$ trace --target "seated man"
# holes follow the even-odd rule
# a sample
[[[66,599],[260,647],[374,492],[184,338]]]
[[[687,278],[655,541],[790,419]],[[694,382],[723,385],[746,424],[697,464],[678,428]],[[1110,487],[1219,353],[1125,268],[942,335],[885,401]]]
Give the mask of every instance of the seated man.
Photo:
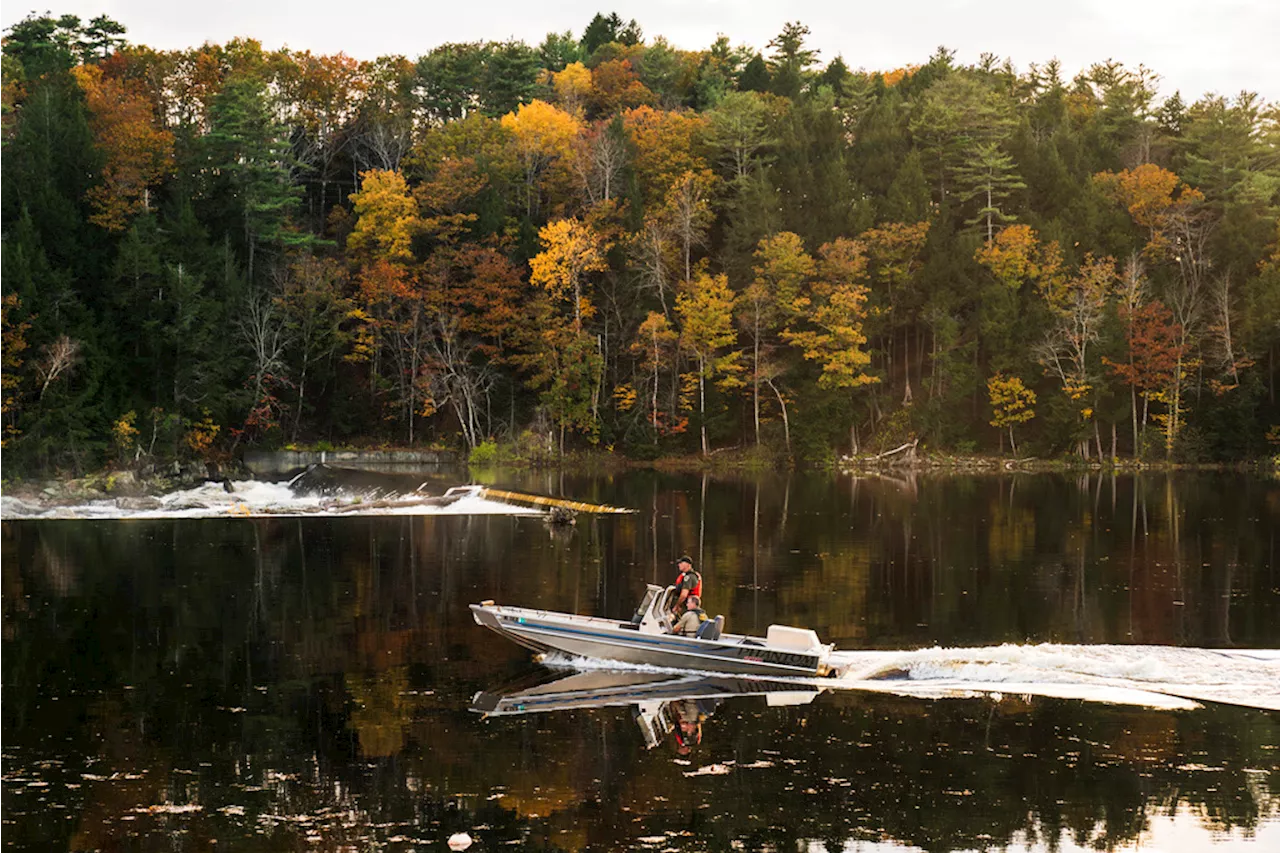
[[[673,628],[672,633],[687,636],[695,636],[702,623],[708,618],[705,612],[701,609],[699,596],[691,594],[685,600],[685,611]]]

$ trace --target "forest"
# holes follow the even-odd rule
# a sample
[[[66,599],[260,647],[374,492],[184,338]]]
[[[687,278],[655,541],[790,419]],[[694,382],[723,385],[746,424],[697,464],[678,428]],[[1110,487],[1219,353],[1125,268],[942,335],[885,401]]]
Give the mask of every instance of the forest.
[[[735,451],[780,464],[805,464],[917,442],[928,453],[1189,463],[1258,460],[1280,453],[1280,110],[1254,93],[1161,96],[1156,71],[1105,60],[1068,78],[1053,58],[1021,70],[989,53],[967,67],[946,47],[906,68],[867,70],[810,48],[808,27],[790,22],[765,47],[734,46],[728,37],[689,51],[610,13],[533,46],[517,40],[439,44],[419,56],[364,59],[264,47],[250,38],[168,52],[130,43],[118,21],[31,14],[3,34],[3,456],[8,476],[43,475],[176,460],[228,460],[248,447],[441,447],[542,459],[592,449],[640,460]]]

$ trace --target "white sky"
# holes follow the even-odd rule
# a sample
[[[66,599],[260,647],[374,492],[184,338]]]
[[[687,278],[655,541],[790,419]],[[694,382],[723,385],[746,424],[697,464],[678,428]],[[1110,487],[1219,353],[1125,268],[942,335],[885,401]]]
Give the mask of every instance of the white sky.
[[[825,62],[840,53],[850,67],[882,70],[924,62],[939,44],[955,50],[960,63],[974,63],[983,51],[1012,59],[1019,69],[1057,57],[1068,79],[1090,63],[1114,59],[1132,68],[1141,63],[1161,74],[1163,95],[1179,90],[1189,103],[1209,91],[1231,96],[1246,88],[1275,103],[1280,97],[1280,1],[1268,0],[903,0],[899,2],[844,0],[563,0],[551,3],[511,0],[460,2],[384,0],[211,0],[175,3],[171,0],[63,0],[51,14],[108,15],[127,26],[130,41],[161,49],[177,49],[244,36],[259,39],[268,50],[283,46],[323,53],[343,52],[360,60],[395,53],[415,58],[443,42],[519,38],[535,45],[550,31],[572,30],[577,37],[597,10],[638,20],[647,38],[662,35],[680,49],[708,47],[719,33],[762,50],[787,20],[799,20],[811,28],[810,44]],[[51,0],[5,0],[0,19],[5,29]]]

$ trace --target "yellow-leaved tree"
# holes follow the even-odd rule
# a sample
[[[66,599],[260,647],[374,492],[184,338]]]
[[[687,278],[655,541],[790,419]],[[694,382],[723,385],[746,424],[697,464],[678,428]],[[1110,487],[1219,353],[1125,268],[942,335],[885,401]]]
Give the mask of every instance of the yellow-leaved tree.
[[[532,216],[543,206],[544,196],[553,200],[572,185],[571,161],[575,142],[583,129],[582,122],[574,115],[541,100],[535,100],[503,116],[500,124],[512,134],[514,150],[523,172],[526,207],[526,215]]]
[[[1014,371],[1024,367],[1029,343],[1019,331],[1024,327],[1025,318],[1041,310],[1043,306],[1036,298],[1038,292],[1056,289],[1064,279],[1062,253],[1056,241],[1042,243],[1036,231],[1025,225],[1011,225],[998,232],[991,244],[984,244],[975,252],[975,260],[991,272],[992,280],[982,285],[978,310],[978,326],[988,358],[989,372]]]
[[[606,253],[610,246],[590,224],[576,219],[561,219],[548,223],[538,234],[544,250],[530,260],[532,283],[545,289],[556,300],[572,299],[575,331],[581,331],[583,318],[593,313],[593,307],[583,292],[584,280],[589,273],[607,270]]]
[[[552,84],[558,99],[564,110],[576,116],[581,116],[587,99],[591,96],[593,88],[591,71],[580,61],[567,64],[563,70],[551,74]]]
[[[988,379],[987,384],[989,399],[993,414],[990,424],[1000,429],[1008,428],[1011,447],[1016,458],[1017,450],[1013,429],[1014,425],[1030,421],[1035,415],[1034,408],[1036,397],[1034,391],[1025,387],[1021,379],[1015,376],[1007,378],[998,373]]]
[[[356,226],[346,241],[348,251],[367,260],[408,261],[412,259],[411,245],[412,237],[421,226],[417,205],[410,192],[404,176],[397,170],[375,170],[361,173],[362,184],[360,190],[350,195],[357,218]]]
[[[986,243],[975,252],[975,259],[990,270],[997,280],[1011,290],[1016,290],[1026,283],[1040,283],[1058,278],[1061,274],[1062,254],[1056,242],[1041,244],[1035,230],[1025,225],[1012,225],[1001,230],[991,243]]]
[[[878,378],[864,371],[870,363],[870,354],[863,348],[868,341],[862,328],[867,316],[866,260],[863,246],[858,241],[840,238],[821,247],[818,275],[809,292],[796,298],[793,303],[797,322],[781,334],[788,342],[800,347],[804,358],[820,362],[822,369],[818,384],[830,388],[856,388],[877,382]]]
[[[817,383],[824,388],[856,389],[879,381],[879,377],[865,372],[871,360],[864,328],[868,313],[867,261],[864,244],[846,237],[821,246],[817,280],[812,283],[809,292],[796,298],[793,304],[794,320],[782,333],[783,340],[799,347],[805,359],[820,363],[822,370]],[[851,423],[851,444],[853,452],[858,450]]]
[[[760,387],[762,380],[773,390],[782,414],[789,448],[789,426],[784,398],[775,383],[782,372],[782,362],[770,357],[777,344],[777,333],[790,317],[803,287],[816,269],[815,262],[805,249],[801,237],[791,232],[781,232],[761,240],[755,253],[754,279],[739,296],[737,302],[738,323],[751,341],[753,417],[757,445],[760,443]]]
[[[706,383],[712,379],[719,388],[726,389],[740,385],[740,352],[736,350],[736,335],[733,324],[734,297],[725,274],[713,276],[700,268],[676,297],[676,311],[681,323],[680,348],[692,357],[697,365],[696,380],[698,392],[702,453],[709,456],[709,446],[706,424]]]

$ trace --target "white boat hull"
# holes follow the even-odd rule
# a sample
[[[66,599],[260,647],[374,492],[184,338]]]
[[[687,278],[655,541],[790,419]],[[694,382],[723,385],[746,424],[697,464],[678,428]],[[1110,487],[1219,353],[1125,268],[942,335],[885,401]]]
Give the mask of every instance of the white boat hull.
[[[470,605],[476,622],[538,653],[558,652],[569,656],[639,665],[753,676],[812,676],[828,674],[826,660],[833,647],[818,644],[805,649],[779,647],[762,638],[725,634],[713,641],[647,630],[649,620],[644,624],[564,613],[503,606],[486,603]]]

